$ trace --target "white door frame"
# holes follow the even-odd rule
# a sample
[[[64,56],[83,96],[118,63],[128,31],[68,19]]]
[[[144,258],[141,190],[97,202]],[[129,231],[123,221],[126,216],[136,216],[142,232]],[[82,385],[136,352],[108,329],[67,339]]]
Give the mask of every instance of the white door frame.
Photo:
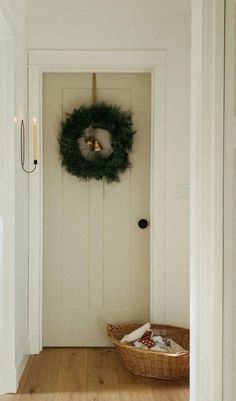
[[[152,321],[165,321],[164,308],[165,296],[164,292],[165,284],[164,280],[165,222],[165,125],[166,99],[166,55],[164,51],[29,51],[29,129],[32,130],[32,122],[35,117],[38,122],[38,130],[40,134],[40,141],[39,146],[40,152],[39,161],[40,165],[35,173],[30,175],[30,210],[29,279],[29,332],[31,343],[31,353],[39,353],[42,348],[42,261],[43,243],[42,239],[43,221],[43,168],[42,145],[42,78],[44,72],[119,72],[124,73],[130,72],[134,73],[147,72],[152,75],[152,119],[151,130],[152,134],[151,161],[150,221],[150,315]]]
[[[17,375],[15,363],[15,128],[13,119],[15,106],[14,87],[14,36],[2,13],[0,11],[0,108],[1,112],[0,129],[0,147],[1,151],[0,168],[0,362],[0,394],[11,391],[16,391],[17,385]]]
[[[224,167],[224,287],[225,291],[224,298],[224,381],[224,396],[227,401],[235,401],[236,389],[235,377],[236,371],[236,358],[235,335],[236,331],[235,298],[236,277],[235,272],[235,196],[236,185],[235,187],[236,149],[235,130],[236,126],[235,111],[235,4],[235,0],[227,0],[226,4],[225,29],[225,106],[225,139],[224,152],[225,156]]]
[[[191,64],[191,186],[190,213],[190,292],[191,364],[190,401],[229,401],[223,394],[223,254],[223,174],[224,122],[224,0],[192,0],[192,41]]]

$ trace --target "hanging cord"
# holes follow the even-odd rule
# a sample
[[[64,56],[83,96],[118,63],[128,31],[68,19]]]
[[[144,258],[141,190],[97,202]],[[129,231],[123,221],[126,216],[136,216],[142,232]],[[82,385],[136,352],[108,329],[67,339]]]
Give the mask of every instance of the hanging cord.
[[[24,166],[25,162],[25,129],[24,122],[22,119],[21,124],[21,164],[22,168],[25,172],[29,174],[34,172],[36,170],[37,164],[37,160],[34,160],[34,166],[32,170],[26,170]]]
[[[94,105],[97,101],[97,95],[96,80],[96,73],[93,73],[92,76],[92,99]]]

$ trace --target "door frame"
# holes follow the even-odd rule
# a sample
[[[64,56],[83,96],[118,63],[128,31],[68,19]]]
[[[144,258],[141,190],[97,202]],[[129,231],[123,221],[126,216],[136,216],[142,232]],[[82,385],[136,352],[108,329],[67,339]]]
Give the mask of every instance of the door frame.
[[[37,118],[39,137],[39,165],[35,173],[30,175],[29,215],[30,219],[29,246],[29,332],[31,347],[31,353],[39,353],[42,349],[42,292],[43,228],[43,164],[42,107],[42,94],[43,72],[71,72],[75,73],[90,72],[104,73],[108,72],[119,73],[150,73],[152,78],[151,105],[151,139],[152,143],[151,150],[150,207],[150,316],[152,321],[165,321],[164,311],[165,294],[164,287],[165,279],[164,275],[165,271],[164,259],[165,247],[165,158],[165,124],[166,102],[166,53],[162,51],[37,51],[33,50],[28,53],[29,91],[29,137],[31,143],[33,119]]]
[[[223,371],[223,340],[224,321],[223,308],[224,302],[223,233],[223,198],[224,190],[223,185],[224,163],[224,72],[225,0],[192,0],[191,42],[191,166],[190,181],[191,185],[190,206],[190,300],[191,354],[190,401],[229,401],[223,391],[223,382],[226,376],[226,369]]]

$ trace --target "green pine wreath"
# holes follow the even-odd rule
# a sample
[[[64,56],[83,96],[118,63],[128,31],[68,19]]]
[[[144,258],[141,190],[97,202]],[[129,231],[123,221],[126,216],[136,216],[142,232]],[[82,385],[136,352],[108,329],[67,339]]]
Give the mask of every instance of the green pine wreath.
[[[120,107],[104,103],[98,103],[89,106],[85,105],[75,109],[72,113],[67,115],[67,118],[62,122],[61,131],[59,135],[59,142],[62,166],[71,174],[76,176],[84,180],[88,180],[92,178],[99,180],[105,178],[108,182],[119,181],[119,174],[125,171],[131,164],[129,160],[129,153],[132,149],[134,130],[133,131],[132,113],[121,110]],[[89,126],[94,129],[99,128],[108,131],[110,135],[110,140],[112,149],[111,154],[107,157],[102,156],[99,152],[94,153],[92,160],[87,159],[81,151],[78,141],[84,138],[85,131]]]

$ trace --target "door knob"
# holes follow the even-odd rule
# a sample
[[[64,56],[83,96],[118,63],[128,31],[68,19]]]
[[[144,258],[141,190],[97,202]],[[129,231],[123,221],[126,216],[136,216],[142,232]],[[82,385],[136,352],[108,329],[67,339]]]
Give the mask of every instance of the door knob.
[[[148,221],[145,219],[141,219],[138,221],[138,225],[141,229],[145,229],[148,225]]]

